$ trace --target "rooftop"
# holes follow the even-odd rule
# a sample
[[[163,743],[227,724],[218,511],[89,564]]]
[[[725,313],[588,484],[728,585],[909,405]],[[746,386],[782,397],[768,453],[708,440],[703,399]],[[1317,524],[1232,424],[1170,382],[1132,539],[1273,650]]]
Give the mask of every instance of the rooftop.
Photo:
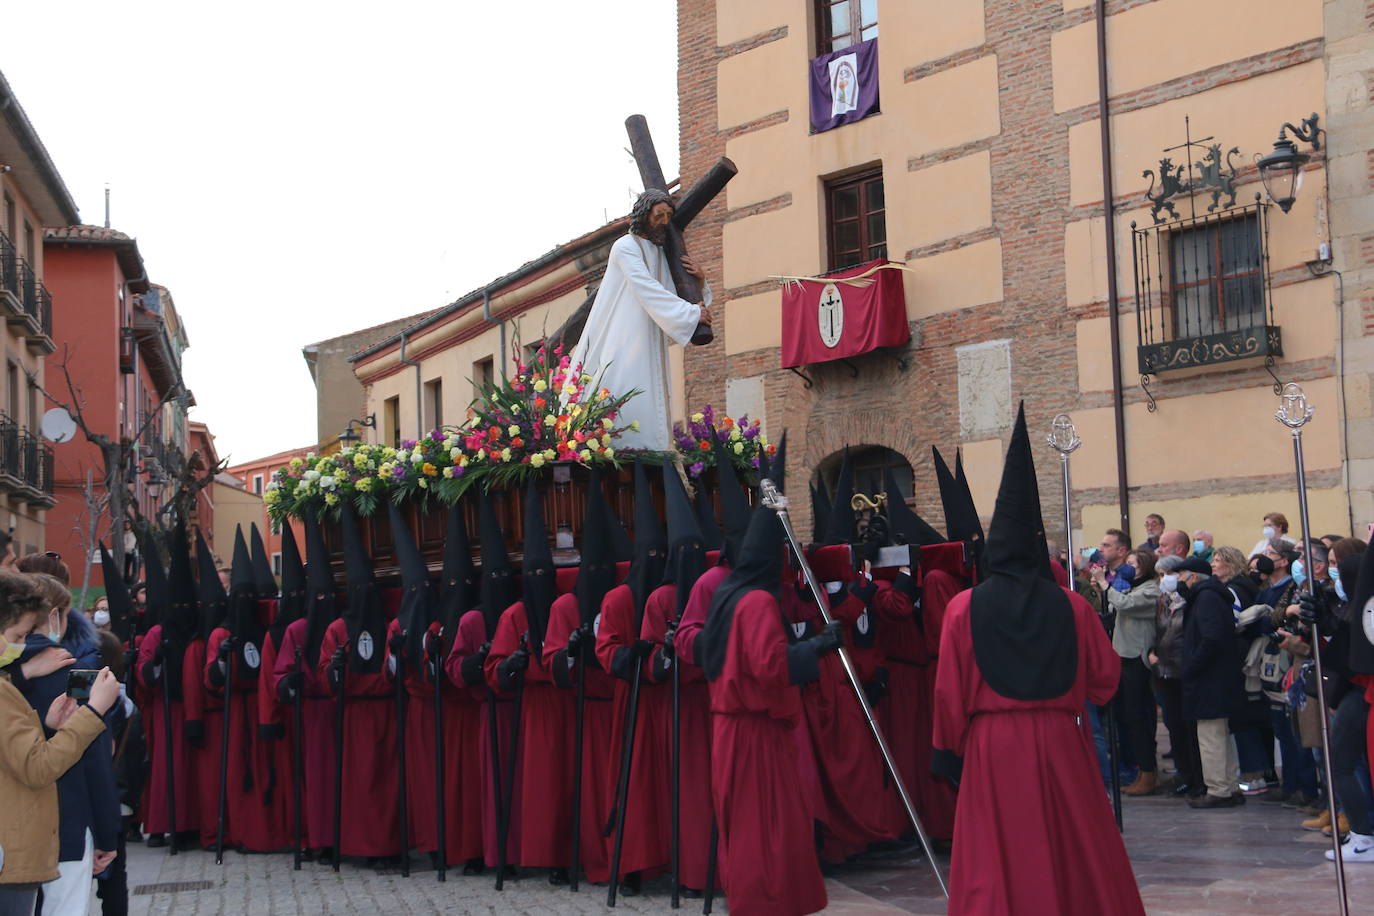
[[[120,231],[107,227],[79,224],[68,226],[47,228],[43,230],[45,243],[54,244],[108,247],[114,251],[131,292],[146,293],[150,286],[143,261],[135,239]]]
[[[45,224],[62,225],[79,223],[79,212],[75,202],[37,133],[5,77],[0,72],[0,110],[6,130],[0,130],[0,163],[10,166],[12,174]]]

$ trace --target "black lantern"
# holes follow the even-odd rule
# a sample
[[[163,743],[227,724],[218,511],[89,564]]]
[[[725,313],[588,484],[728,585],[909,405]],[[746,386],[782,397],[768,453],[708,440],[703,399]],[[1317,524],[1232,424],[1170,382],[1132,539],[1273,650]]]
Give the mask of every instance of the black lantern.
[[[364,419],[351,419],[346,427],[344,432],[340,434],[339,439],[341,443],[349,443],[358,441],[362,438],[360,434],[355,433],[353,429],[355,425],[360,427],[375,428],[376,424],[376,419],[375,414],[370,414]]]
[[[1269,197],[1285,213],[1289,212],[1302,185],[1304,165],[1309,161],[1310,156],[1298,150],[1296,144],[1287,138],[1287,132],[1291,130],[1297,138],[1310,144],[1314,150],[1320,150],[1320,130],[1318,126],[1318,115],[1314,113],[1297,127],[1288,122],[1282,126],[1273,151],[1256,161],[1262,182]]]

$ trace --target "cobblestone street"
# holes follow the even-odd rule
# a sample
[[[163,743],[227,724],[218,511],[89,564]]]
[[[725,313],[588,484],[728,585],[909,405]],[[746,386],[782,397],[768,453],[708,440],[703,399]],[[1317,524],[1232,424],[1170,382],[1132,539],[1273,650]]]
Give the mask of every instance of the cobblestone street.
[[[413,871],[409,879],[348,862],[337,876],[330,868],[307,862],[295,873],[289,855],[226,855],[224,867],[215,866],[212,853],[191,850],[170,858],[163,849],[130,846],[131,913],[212,916],[220,914],[365,914],[377,913],[605,914],[605,888],[584,886],[578,894],[550,886],[543,871],[510,881],[502,893],[494,891],[491,876],[465,877],[453,870],[442,885],[428,868]],[[1335,913],[1333,870],[1321,857],[1328,841],[1319,834],[1301,831],[1295,811],[1251,801],[1242,810],[1193,811],[1181,802],[1160,796],[1126,800],[1126,840],[1148,911],[1163,916],[1203,916],[1259,912]],[[830,870],[826,878],[831,914],[929,914],[945,912],[925,862],[900,854],[886,854]],[[642,897],[620,898],[616,912],[670,913],[667,881],[648,884]],[[1363,912],[1360,902],[1374,899],[1374,867],[1355,865],[1346,867],[1352,912]],[[700,900],[683,900],[682,913],[700,913]],[[717,912],[725,912],[724,900],[717,900]]]

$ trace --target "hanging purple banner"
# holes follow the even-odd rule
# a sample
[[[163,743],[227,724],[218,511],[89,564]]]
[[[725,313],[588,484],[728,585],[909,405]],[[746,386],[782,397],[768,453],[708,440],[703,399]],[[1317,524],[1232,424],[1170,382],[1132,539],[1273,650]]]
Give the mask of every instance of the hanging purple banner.
[[[874,38],[816,58],[810,62],[810,112],[812,133],[819,133],[844,124],[860,120],[879,110],[878,62],[877,39]]]

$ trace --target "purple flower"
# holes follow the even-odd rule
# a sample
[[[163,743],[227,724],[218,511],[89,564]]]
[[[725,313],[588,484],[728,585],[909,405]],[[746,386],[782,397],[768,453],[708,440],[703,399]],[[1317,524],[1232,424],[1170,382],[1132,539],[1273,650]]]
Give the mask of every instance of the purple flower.
[[[689,474],[694,478],[699,477],[706,467],[702,462],[696,462],[689,467]]]
[[[392,470],[392,476],[398,480],[404,479],[406,472],[405,468],[401,466],[395,466]]]
[[[751,461],[752,467],[756,469],[760,468],[760,461],[759,457],[755,456]]]
[[[417,444],[417,440],[413,440],[405,439],[407,440],[402,440],[401,445],[402,449],[413,449]]]
[[[729,430],[724,429],[717,431],[717,437],[719,441],[724,442],[728,440],[729,436]]]
[[[743,438],[750,440],[755,439],[759,433],[759,427],[748,426],[744,428],[742,434]]]
[[[452,476],[455,478],[463,476],[466,472],[466,466],[455,466],[452,472]]]
[[[429,436],[431,440],[436,441],[440,441],[444,438],[442,434],[442,431],[436,428],[437,429],[432,430]]]
[[[709,404],[702,409],[703,418],[703,422],[709,425],[714,425],[714,414],[712,406]]]

